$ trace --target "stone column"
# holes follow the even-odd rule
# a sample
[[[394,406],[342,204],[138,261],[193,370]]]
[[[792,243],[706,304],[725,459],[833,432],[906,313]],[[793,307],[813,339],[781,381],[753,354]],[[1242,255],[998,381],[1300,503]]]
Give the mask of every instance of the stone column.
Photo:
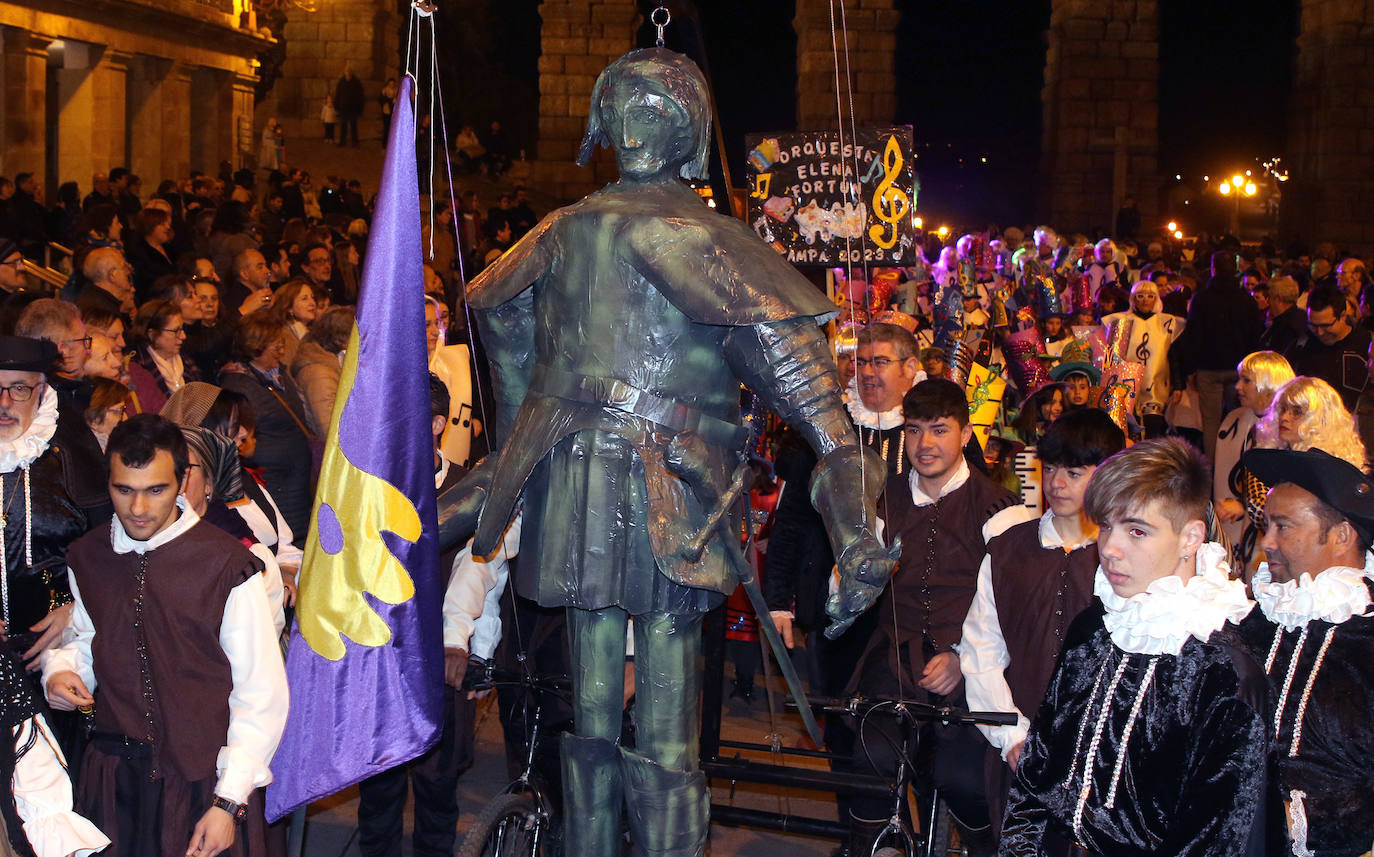
[[[797,54],[798,71],[797,120],[799,129],[829,129],[837,127],[837,117],[842,115],[847,124],[851,113],[857,125],[879,125],[891,123],[896,113],[895,71],[896,33],[900,15],[892,0],[863,0],[847,3],[842,21],[837,6],[832,38],[831,5],[825,0],[797,0],[794,27],[798,37]],[[841,99],[837,111],[835,60],[836,48],[839,54]],[[845,82],[846,43],[848,47],[848,86]]]
[[[614,160],[602,149],[588,168],[579,168],[574,163],[586,126],[592,90],[597,76],[606,65],[634,47],[635,32],[641,20],[634,0],[546,0],[540,7],[542,55],[539,60],[540,86],[538,159],[532,164],[531,181],[559,197],[577,198],[616,178]]]
[[[161,165],[154,174],[159,179],[169,178],[176,179],[189,175],[191,167],[191,140],[192,68],[182,63],[174,63],[162,80],[160,101],[162,113]]]
[[[1374,52],[1374,0],[1303,0],[1290,111],[1288,154],[1290,180],[1284,183],[1280,214],[1281,230],[1286,240],[1301,238],[1311,247],[1324,240],[1366,257],[1374,252],[1374,92],[1367,87],[1367,71]]]
[[[82,188],[89,188],[94,172],[106,172],[115,167],[127,165],[126,92],[130,55],[98,45],[68,40],[64,44],[62,68],[58,70],[58,174],[60,182],[77,181]]]
[[[190,150],[192,154],[191,168],[212,175],[218,174],[220,160],[232,160],[235,143],[233,139],[232,114],[233,93],[229,82],[230,72],[219,69],[199,67],[192,71],[190,86]]]
[[[129,128],[127,124],[127,89],[130,64],[133,57],[130,53],[117,51],[107,47],[101,53],[100,60],[92,70],[91,79],[93,90],[94,117],[96,124],[91,135],[93,155],[98,169],[108,170],[116,167],[129,165]]]
[[[1147,221],[1157,210],[1158,182],[1158,0],[1137,0],[1127,3],[1102,3],[1095,0],[1055,0],[1051,16],[1043,93],[1042,172],[1039,207],[1041,216],[1061,231],[1113,230],[1116,211],[1127,194],[1134,194]]]
[[[20,171],[27,171],[46,176],[46,137],[45,116],[47,50],[52,39],[21,28],[4,26],[0,31],[0,38],[3,42],[3,80],[4,94],[0,119],[4,131],[0,135],[0,174],[11,176]]]
[[[127,89],[127,121],[129,133],[129,168],[149,185],[145,190],[149,195],[155,188],[156,182],[165,176],[163,150],[166,132],[164,101],[166,96],[167,80],[173,64],[171,60],[145,55],[136,55],[130,60]]]

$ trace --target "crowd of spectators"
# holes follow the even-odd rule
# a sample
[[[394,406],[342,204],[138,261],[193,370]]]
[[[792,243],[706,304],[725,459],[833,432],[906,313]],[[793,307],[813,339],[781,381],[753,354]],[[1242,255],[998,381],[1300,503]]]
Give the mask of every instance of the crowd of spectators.
[[[1263,557],[1265,487],[1240,462],[1247,448],[1322,449],[1365,469],[1374,431],[1374,392],[1368,389],[1374,292],[1364,261],[1329,244],[1286,249],[1203,235],[1186,244],[1163,234],[1142,243],[1064,236],[1042,226],[991,230],[945,242],[928,234],[911,267],[830,272],[840,316],[832,332],[837,364],[858,433],[898,476],[914,464],[901,416],[904,397],[926,379],[944,378],[965,392],[976,433],[951,451],[948,473],[985,473],[1001,506],[968,524],[983,545],[988,521],[1045,510],[1040,490],[1072,455],[1062,451],[1043,473],[1036,451],[1065,415],[1104,412],[1129,441],[1175,434],[1193,443],[1214,463],[1214,523],[1238,571],[1252,571]],[[104,450],[121,423],[137,414],[163,415],[190,431],[191,461],[210,482],[198,514],[261,546],[279,570],[273,605],[290,606],[367,250],[372,212],[358,181],[327,177],[317,190],[308,171],[283,165],[260,187],[253,173],[223,171],[161,182],[151,195],[127,168],[95,175],[89,193],[67,182],[48,206],[32,173],[0,180],[0,336],[50,343],[54,361],[46,377],[64,436],[63,455],[89,478],[62,486],[84,524],[64,526],[72,538],[111,515],[104,496]],[[862,622],[836,644],[820,639],[831,558],[802,494],[783,494],[764,576],[770,607],[788,639],[811,638],[814,679],[831,694],[844,692],[874,629]],[[463,282],[493,262],[538,222],[524,187],[516,187],[485,209],[475,190],[459,193],[457,210],[438,200],[423,229],[430,354],[447,341],[479,346],[456,324]],[[776,451],[776,476],[804,481],[815,462],[783,435]],[[950,585],[968,590],[951,614],[926,617],[956,637],[975,590],[977,564]],[[59,289],[42,288],[27,272],[51,262],[68,276]],[[21,402],[21,386],[0,387],[0,436],[10,407]],[[958,683],[958,659],[931,657],[931,668],[950,672],[936,686]],[[853,735],[832,723],[831,749],[853,752]],[[981,738],[967,729],[958,752],[982,752]],[[923,393],[944,408],[954,385]],[[347,100],[336,97],[340,122],[348,128]],[[232,498],[241,521],[216,509]],[[49,611],[37,611],[26,626],[39,627]],[[0,486],[12,498],[18,482]],[[996,412],[978,416],[990,399]]]

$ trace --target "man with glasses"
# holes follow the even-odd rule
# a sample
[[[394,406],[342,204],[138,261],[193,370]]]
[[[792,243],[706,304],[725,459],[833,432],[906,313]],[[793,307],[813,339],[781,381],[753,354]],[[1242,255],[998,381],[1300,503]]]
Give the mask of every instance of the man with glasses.
[[[27,337],[0,336],[0,447],[9,451],[0,458],[0,503],[10,511],[3,517],[5,578],[8,595],[5,642],[36,669],[35,656],[57,643],[66,625],[72,599],[63,555],[70,542],[110,517],[108,502],[99,491],[77,484],[84,465],[75,459],[73,446],[63,438],[74,433],[59,425],[57,393],[46,377],[58,356],[58,349],[50,342]],[[58,732],[74,736],[74,719],[61,714],[52,721]],[[96,462],[94,482],[104,482],[103,466]]]
[[[332,255],[330,249],[322,243],[312,243],[303,249],[298,263],[302,275],[309,280],[316,292],[324,292],[333,295],[331,284],[333,273]]]
[[[134,288],[131,267],[121,252],[112,246],[93,249],[88,255],[83,266],[83,273],[90,283],[76,298],[76,307],[82,311],[96,310],[120,316],[127,326],[134,309]]]
[[[75,305],[58,299],[44,298],[28,304],[16,323],[16,335],[49,341],[58,348],[59,356],[54,370],[57,375],[69,381],[76,381],[84,377],[83,366],[89,354],[91,339],[87,334],[79,311]]]
[[[772,618],[789,648],[804,637],[806,651],[814,661],[819,695],[841,696],[875,627],[876,614],[865,613],[850,629],[833,642],[821,633],[827,621],[825,606],[834,559],[821,519],[804,489],[817,462],[815,454],[799,437],[788,434],[794,442],[783,442],[777,455],[776,470],[786,486],[778,502],[762,583]],[[913,385],[927,376],[921,367],[916,340],[911,333],[897,325],[876,322],[861,329],[857,335],[854,377],[848,388],[846,406],[864,444],[878,453],[886,462],[887,476],[910,469],[904,458],[902,398]],[[825,744],[832,753],[847,759],[854,749],[855,734],[844,717],[830,716],[825,725]],[[840,818],[848,819],[849,799],[839,798]],[[743,695],[748,689],[737,680],[735,691]],[[837,770],[848,770],[847,761],[835,766]]]
[[[80,313],[72,303],[52,298],[43,298],[31,302],[19,317],[14,328],[18,336],[49,342],[56,348],[56,358],[48,368],[47,383],[55,393],[57,405],[57,438],[66,449],[69,465],[75,467],[73,480],[88,505],[105,508],[105,518],[109,515],[104,488],[105,469],[103,453],[83,418],[90,401],[94,385],[86,378],[85,369],[92,340],[87,333]]]
[[[24,260],[18,245],[8,239],[0,239],[0,291],[7,295],[23,290],[27,284],[24,274]]]
[[[1371,333],[1361,326],[1352,325],[1346,313],[1347,299],[1344,293],[1334,285],[1314,288],[1309,294],[1307,313],[1308,336],[1289,358],[1296,373],[1324,379],[1339,393],[1345,407],[1353,412],[1358,400],[1368,381],[1369,371],[1367,363],[1371,341]]]

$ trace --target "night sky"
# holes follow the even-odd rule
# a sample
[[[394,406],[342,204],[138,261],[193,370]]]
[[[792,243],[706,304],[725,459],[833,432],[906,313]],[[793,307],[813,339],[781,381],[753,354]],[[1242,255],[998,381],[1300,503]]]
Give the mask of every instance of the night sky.
[[[922,185],[920,209],[971,226],[1029,221],[1034,215],[1029,173],[1039,168],[1041,127],[1041,94],[1050,0],[896,0],[903,14],[898,34],[896,123],[913,125]],[[1298,0],[1160,0],[1160,173],[1168,178],[1228,171],[1283,152],[1287,103],[1298,21]],[[695,0],[695,14],[679,15],[667,31],[667,43],[699,60],[711,79],[734,183],[743,183],[744,134],[795,128],[795,0]],[[480,126],[501,117],[514,137],[527,146],[537,133],[537,0],[478,0],[464,4],[461,26],[454,33],[465,72],[454,73],[455,115]],[[653,27],[640,30],[641,45],[652,44]],[[639,0],[645,14],[658,3]],[[484,79],[499,85],[463,85]]]

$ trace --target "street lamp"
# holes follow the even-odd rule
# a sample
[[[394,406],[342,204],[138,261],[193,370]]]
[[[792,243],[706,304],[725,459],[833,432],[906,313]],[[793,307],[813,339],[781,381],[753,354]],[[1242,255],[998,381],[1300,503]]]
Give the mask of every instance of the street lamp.
[[[1258,191],[1257,185],[1252,181],[1247,181],[1246,177],[1236,173],[1230,178],[1229,182],[1223,181],[1217,187],[1219,194],[1232,198],[1232,206],[1230,222],[1230,232],[1233,236],[1239,233],[1239,210],[1241,197],[1254,197]]]
[[[942,225],[937,229],[937,233],[940,238],[943,239],[947,237],[950,231],[948,226]]]

